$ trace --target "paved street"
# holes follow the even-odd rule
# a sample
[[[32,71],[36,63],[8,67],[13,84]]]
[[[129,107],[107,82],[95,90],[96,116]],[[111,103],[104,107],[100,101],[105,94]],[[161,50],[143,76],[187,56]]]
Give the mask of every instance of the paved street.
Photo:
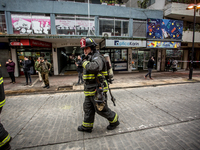
[[[108,102],[111,109],[117,112],[119,116],[120,126],[112,131],[108,131],[106,128],[108,121],[98,115],[96,115],[93,132],[91,133],[83,133],[77,131],[77,127],[82,123],[83,115],[83,106],[84,96],[82,92],[61,93],[51,94],[26,95],[16,96],[7,96],[7,102],[3,109],[1,116],[1,120],[5,127],[9,132],[13,138],[11,143],[12,149],[51,150],[125,150],[140,149],[149,150],[172,149],[176,150],[187,149],[200,149],[200,83],[186,83],[188,84],[174,85],[168,85],[152,87],[148,87],[121,89],[112,90],[113,94],[117,100],[115,108],[110,100]]]

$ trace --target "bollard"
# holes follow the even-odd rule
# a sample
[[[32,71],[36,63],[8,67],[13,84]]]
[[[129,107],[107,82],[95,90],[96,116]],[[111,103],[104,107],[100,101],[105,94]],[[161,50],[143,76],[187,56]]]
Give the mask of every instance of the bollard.
[[[5,150],[3,149],[7,150],[11,149],[10,144],[9,144],[11,140],[12,139],[7,131],[6,131],[0,121],[0,149]],[[5,99],[5,94],[4,90],[3,79],[1,67],[1,63],[0,66],[0,114],[1,112],[6,100]]]

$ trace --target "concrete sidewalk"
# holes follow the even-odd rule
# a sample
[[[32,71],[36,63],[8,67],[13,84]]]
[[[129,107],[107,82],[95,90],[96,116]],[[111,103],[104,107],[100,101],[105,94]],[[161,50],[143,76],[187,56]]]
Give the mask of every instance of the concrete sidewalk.
[[[152,76],[153,80],[148,79],[150,78],[144,79],[144,75],[148,72],[146,71],[141,72],[123,73],[118,73],[114,75],[114,80],[113,84],[109,84],[111,89],[130,88],[148,86],[154,86],[170,84],[176,84],[189,83],[200,82],[200,70],[197,70],[193,71],[193,75],[192,80],[188,80],[189,78],[189,71],[186,71],[180,70],[174,73],[170,71],[171,72],[160,72],[154,71],[152,72]],[[67,91],[82,91],[83,89],[83,85],[75,86],[75,82],[76,83],[78,79],[78,75],[73,73],[68,75],[62,76],[53,76],[49,77],[50,85],[50,89],[46,89],[42,88],[43,84],[43,83],[39,81],[39,79],[37,75],[33,75],[32,78],[32,86],[24,86],[25,82],[25,77],[20,77],[16,78],[16,83],[14,84],[10,83],[10,78],[4,78],[4,87],[6,95],[10,95],[36,93],[51,93]]]

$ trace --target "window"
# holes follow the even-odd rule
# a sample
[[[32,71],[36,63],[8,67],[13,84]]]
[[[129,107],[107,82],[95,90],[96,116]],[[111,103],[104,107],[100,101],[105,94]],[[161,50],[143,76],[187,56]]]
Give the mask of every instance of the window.
[[[56,23],[55,21],[57,33],[58,34],[75,35],[95,35],[95,26],[94,17],[87,18],[89,17],[86,16],[57,16],[56,19]]]
[[[146,21],[137,20],[133,20],[133,36],[140,37],[146,37]]]
[[[11,14],[12,23],[13,29],[13,33],[16,34],[50,34],[51,32],[50,28],[51,28],[50,20],[50,16],[42,14],[36,15],[38,14]]]
[[[128,30],[129,20],[114,19],[100,18],[99,20],[99,24],[100,30],[99,28],[100,33],[99,34],[103,36],[106,34],[108,35],[106,36],[128,36]]]
[[[6,25],[5,16],[4,12],[0,12],[0,34],[7,33]]]

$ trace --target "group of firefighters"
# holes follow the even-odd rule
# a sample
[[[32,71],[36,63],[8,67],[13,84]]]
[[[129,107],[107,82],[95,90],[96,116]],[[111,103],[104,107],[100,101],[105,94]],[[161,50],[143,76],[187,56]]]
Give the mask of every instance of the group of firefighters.
[[[82,77],[84,82],[84,90],[85,100],[83,105],[84,113],[84,118],[82,124],[78,127],[78,131],[87,132],[91,133],[92,132],[95,116],[95,112],[97,113],[108,120],[109,124],[107,127],[108,130],[112,130],[114,129],[120,124],[118,119],[119,117],[116,113],[109,108],[107,102],[107,91],[110,91],[109,86],[109,81],[111,84],[112,80],[109,76],[109,72],[108,70],[111,65],[108,65],[108,61],[100,53],[96,48],[97,45],[95,41],[91,38],[86,37],[88,38],[82,38],[80,42],[81,47],[84,51],[84,55],[82,57],[82,61],[83,73]],[[3,125],[0,122],[0,150],[8,150],[11,148],[9,142],[10,144],[11,138],[12,139],[8,132],[4,129]],[[5,102],[5,97],[2,74],[0,68],[0,113],[2,109]],[[110,92],[112,100],[115,106],[114,99],[111,93]],[[80,63],[76,65],[80,67]]]

